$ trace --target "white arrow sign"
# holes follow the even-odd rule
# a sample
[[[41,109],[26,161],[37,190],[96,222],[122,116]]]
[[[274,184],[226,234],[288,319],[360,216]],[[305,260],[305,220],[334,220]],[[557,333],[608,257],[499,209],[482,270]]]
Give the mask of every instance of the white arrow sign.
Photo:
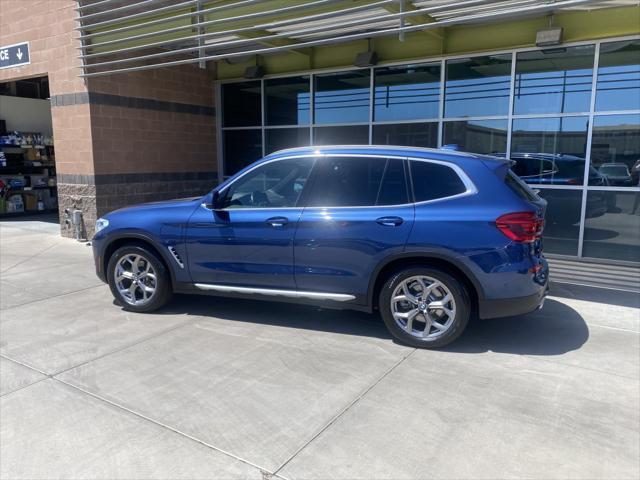
[[[17,56],[18,60],[22,60],[23,54],[20,48],[18,48],[16,56]]]

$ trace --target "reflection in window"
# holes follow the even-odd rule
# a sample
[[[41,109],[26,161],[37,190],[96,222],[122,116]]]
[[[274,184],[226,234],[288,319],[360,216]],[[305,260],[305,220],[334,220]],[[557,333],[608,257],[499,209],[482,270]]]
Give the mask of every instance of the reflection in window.
[[[502,54],[460,59],[454,59],[446,61],[445,110],[445,117],[451,117],[502,115],[507,115],[509,102],[511,65],[511,54]]]
[[[595,110],[602,111],[640,109],[640,40],[623,41],[601,44],[598,70],[596,99]]]
[[[439,113],[440,64],[400,67],[379,68],[375,70],[375,88],[374,117],[375,121],[404,120],[416,119],[437,118]]]
[[[562,118],[514,119],[512,133],[511,157],[519,163],[513,170],[529,183],[572,185],[582,185],[584,177],[584,162],[587,138],[588,117],[566,117]],[[591,171],[590,176],[599,177],[596,171]]]
[[[587,196],[587,204],[583,248],[583,256],[588,257],[612,259],[640,262],[640,244],[638,240],[640,233],[640,192],[588,191]]]
[[[310,135],[309,128],[271,128],[265,130],[265,153],[268,154],[283,149],[310,145]]]
[[[370,81],[369,70],[334,74],[319,75],[315,76],[315,88],[314,109],[315,123],[338,123],[369,122],[370,88]]]
[[[373,125],[373,143],[379,145],[392,145],[413,146],[437,148],[438,126],[437,122],[432,122],[428,123],[413,123]]]
[[[467,189],[457,173],[451,168],[447,166],[430,162],[412,160],[410,164],[414,195],[416,203],[454,196],[464,193]]]
[[[310,81],[308,76],[300,77],[269,79],[264,81],[265,104],[266,116],[266,125],[304,125],[309,124],[310,110]]]
[[[251,81],[247,82],[233,83],[222,85],[223,119],[223,126],[228,127],[251,126],[260,126],[262,122],[261,117],[261,86],[260,81]]]
[[[366,125],[359,125],[355,126],[325,127],[315,127],[313,130],[313,145],[365,145],[369,143],[369,127]]]
[[[543,248],[546,253],[569,255],[573,256],[577,255],[580,218],[582,195],[582,191],[574,190],[542,189],[539,194],[543,198],[547,201],[547,205],[545,217],[545,226],[543,234]]]
[[[453,145],[457,146],[459,150],[483,154],[504,154],[506,151],[508,121],[504,120],[471,120],[467,121],[444,122],[443,145]]]
[[[224,131],[224,176],[232,175],[248,165],[262,157],[262,137],[260,129],[249,129],[245,130],[230,130]]]
[[[514,93],[514,114],[547,113],[589,112],[593,71],[594,55],[594,45],[523,52],[517,54]]]
[[[591,151],[591,164],[605,179],[608,186],[640,186],[640,115],[628,114],[630,115],[610,115],[594,117]],[[590,181],[590,185],[595,184]]]
[[[264,164],[250,171],[229,186],[221,196],[219,203],[221,208],[235,209],[240,208],[272,208],[295,207],[301,194],[314,162],[310,159],[299,158],[281,160]]]
[[[390,205],[406,204],[408,200],[403,161],[399,159],[371,158],[361,157],[352,158],[328,157],[318,161],[318,175],[308,199],[308,206],[330,207]]]

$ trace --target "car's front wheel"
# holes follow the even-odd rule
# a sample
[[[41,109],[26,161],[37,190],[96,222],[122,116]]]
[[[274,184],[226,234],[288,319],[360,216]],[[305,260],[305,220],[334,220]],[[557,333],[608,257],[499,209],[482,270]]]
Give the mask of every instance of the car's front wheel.
[[[397,272],[389,277],[382,288],[379,298],[379,308],[384,321],[391,334],[401,342],[419,348],[434,348],[441,347],[450,343],[460,336],[468,324],[470,312],[469,298],[462,283],[448,273],[438,269],[426,267],[415,267]]]
[[[125,310],[137,312],[149,312],[160,308],[170,299],[172,294],[169,275],[163,263],[153,252],[141,245],[132,244],[117,249],[110,258],[107,269],[108,282],[113,295]]]

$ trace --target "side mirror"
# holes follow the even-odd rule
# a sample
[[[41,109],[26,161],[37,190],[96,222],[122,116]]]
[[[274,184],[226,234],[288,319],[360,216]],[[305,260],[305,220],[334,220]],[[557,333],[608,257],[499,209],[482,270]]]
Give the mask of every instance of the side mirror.
[[[218,206],[220,198],[220,193],[216,190],[211,193],[211,194],[207,196],[207,198],[204,203],[204,206],[208,209],[212,210],[216,210]]]

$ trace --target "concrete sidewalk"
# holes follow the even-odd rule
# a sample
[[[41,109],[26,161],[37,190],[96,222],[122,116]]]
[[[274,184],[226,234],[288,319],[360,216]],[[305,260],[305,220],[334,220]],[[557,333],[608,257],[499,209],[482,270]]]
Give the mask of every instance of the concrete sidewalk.
[[[640,476],[640,300],[637,295],[556,284],[544,310],[523,317],[473,322],[458,342],[442,351],[415,350],[394,343],[377,316],[291,305],[201,297],[178,297],[159,313],[143,315],[127,313],[114,304],[109,289],[94,276],[90,247],[58,236],[56,225],[32,221],[0,222],[0,474],[3,479],[148,479],[263,478],[402,478],[636,478]]]

